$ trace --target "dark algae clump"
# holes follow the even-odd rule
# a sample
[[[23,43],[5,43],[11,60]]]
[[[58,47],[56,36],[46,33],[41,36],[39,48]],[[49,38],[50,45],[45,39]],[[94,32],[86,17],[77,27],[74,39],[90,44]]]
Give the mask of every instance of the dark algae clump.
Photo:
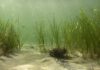
[[[49,55],[52,57],[59,59],[69,59],[68,52],[65,48],[53,48],[53,49],[49,51]]]

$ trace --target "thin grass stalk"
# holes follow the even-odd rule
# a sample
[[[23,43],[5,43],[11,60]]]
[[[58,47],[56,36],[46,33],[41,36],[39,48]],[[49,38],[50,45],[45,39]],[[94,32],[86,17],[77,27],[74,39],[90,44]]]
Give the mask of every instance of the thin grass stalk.
[[[59,26],[56,22],[54,18],[53,20],[53,23],[50,24],[50,29],[52,37],[52,41],[53,41],[57,48],[60,48],[60,43],[61,45],[60,41],[59,32]]]
[[[45,47],[45,32],[44,27],[45,27],[41,22],[40,24],[36,24],[36,36],[37,40],[40,50],[41,51],[45,51],[46,50]]]

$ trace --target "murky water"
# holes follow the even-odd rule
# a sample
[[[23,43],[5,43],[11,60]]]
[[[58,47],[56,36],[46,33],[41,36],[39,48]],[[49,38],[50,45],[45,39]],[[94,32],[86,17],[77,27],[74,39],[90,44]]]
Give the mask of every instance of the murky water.
[[[91,10],[96,8],[100,8],[100,4],[99,6],[100,0],[0,0],[0,14],[3,19],[14,21],[15,26],[17,26],[19,31],[21,31],[23,41],[26,42],[31,42],[35,41],[34,30],[35,30],[34,25],[36,23],[39,21],[43,20],[45,24],[46,22],[47,24],[48,25],[50,21],[51,21],[53,17],[56,17],[57,22],[60,22],[60,20],[66,20],[67,17],[68,19],[78,14],[80,9],[82,8],[87,10]]]

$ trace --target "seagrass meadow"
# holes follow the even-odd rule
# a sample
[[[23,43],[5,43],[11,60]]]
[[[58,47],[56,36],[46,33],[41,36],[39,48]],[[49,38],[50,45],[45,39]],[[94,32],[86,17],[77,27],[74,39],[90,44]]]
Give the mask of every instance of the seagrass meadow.
[[[88,6],[89,2],[80,0],[74,1],[34,1],[22,2],[14,0],[14,1],[11,0],[8,4],[8,8],[12,8],[10,9],[6,9],[6,1],[1,1],[0,9],[1,9],[0,31],[0,42],[1,47],[4,52],[2,53],[5,54],[11,52],[16,51],[16,49],[21,49],[20,46],[20,44],[31,43],[38,45],[41,51],[45,52],[52,48],[62,48],[66,49],[70,53],[76,49],[82,53],[84,57],[89,57],[94,58],[94,57],[98,58],[100,55],[100,51],[99,53],[100,47],[99,48],[100,40],[100,30],[99,32],[100,24],[99,25],[100,14],[99,5],[97,0],[92,2],[91,3],[95,2],[93,3],[95,4],[91,4]],[[13,5],[13,4],[11,3],[15,3],[14,7],[10,6]],[[72,8],[74,4],[75,8],[73,10]],[[35,4],[36,2],[36,5],[32,5]],[[72,4],[70,5],[68,3]],[[15,7],[16,9],[16,10],[14,9]],[[75,11],[77,12],[72,12]],[[11,5],[9,5],[10,3]],[[60,5],[61,3],[61,7]],[[87,5],[88,7],[86,7]],[[6,14],[3,14],[4,13]],[[48,47],[49,46],[51,47]]]
[[[84,69],[85,70],[99,70],[100,68],[100,4],[99,6],[100,1],[98,0],[0,0],[0,61],[1,61],[7,60],[4,58],[8,58],[11,57],[11,60],[8,63],[12,60],[12,64],[12,66],[8,65],[8,68],[13,67],[13,65],[17,65],[21,65],[25,63],[25,64],[37,60],[35,59],[39,60],[45,58],[44,61],[41,60],[41,62],[48,62],[52,57],[53,63],[55,61],[59,64],[59,60],[64,66],[64,62],[66,65],[68,60],[70,64],[71,63],[70,61],[74,62],[74,58],[76,61],[80,61],[81,64],[79,64],[90,68]],[[93,68],[91,65],[92,62],[97,63],[98,69]],[[74,69],[67,69],[65,68],[67,67],[68,68],[68,64],[64,69],[57,69],[60,70],[74,70]],[[18,69],[1,69],[4,70],[20,70],[20,68]],[[4,68],[3,66],[1,62],[0,68]],[[44,70],[44,69],[35,69],[38,70]],[[17,60],[20,62],[17,64]],[[90,67],[85,65],[89,65],[90,63]],[[12,59],[14,57],[16,60]],[[4,61],[5,65],[7,64]],[[25,70],[29,70],[27,69],[22,69]],[[31,70],[35,70],[34,68]],[[50,69],[46,69],[45,70],[49,70]],[[50,70],[54,70],[56,69],[52,69]],[[15,61],[16,63],[16,64],[14,64]],[[78,63],[80,63],[79,62],[75,62]]]

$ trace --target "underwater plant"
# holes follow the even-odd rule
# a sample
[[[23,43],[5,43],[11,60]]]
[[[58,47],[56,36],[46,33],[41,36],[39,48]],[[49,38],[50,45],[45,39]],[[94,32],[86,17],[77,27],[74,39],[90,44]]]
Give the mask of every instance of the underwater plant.
[[[0,25],[0,44],[1,42],[0,46],[0,50],[1,48],[3,52],[2,55],[6,55],[7,56],[9,54],[16,52],[20,50],[20,38],[17,32],[12,24],[8,22],[6,23],[1,22]]]
[[[95,26],[97,25],[91,20],[92,19],[88,17],[84,12],[85,11],[81,11],[78,21],[78,25],[79,35],[80,35],[79,38],[79,42],[77,43],[81,43],[79,44],[84,45],[79,47],[81,48],[83,53],[83,57],[89,57],[90,55],[91,58],[95,58],[96,53],[97,49],[96,51],[97,47],[99,49],[97,46],[98,41],[99,37],[97,35],[96,30],[95,32],[96,28]]]
[[[43,52],[45,52],[46,51],[45,46],[45,29],[44,31],[45,28],[42,22],[41,23],[37,24],[39,23],[36,24],[36,37],[40,51]]]
[[[56,23],[55,19],[53,19],[53,23],[50,24],[50,32],[51,30],[52,41],[55,46],[55,47],[60,48],[60,43],[61,45],[60,41],[60,37],[59,35],[60,33],[59,34],[60,27],[59,29],[59,24]]]
[[[65,26],[66,23],[62,23],[62,21],[60,25],[54,18],[53,21],[50,25],[49,25],[51,33],[51,35],[52,41],[51,39],[52,43],[52,46],[55,46],[53,47],[49,50],[49,55],[57,59],[68,59],[71,57],[69,56],[68,55],[69,51],[68,46],[69,43],[68,38],[69,40],[68,35],[69,35],[71,34],[68,34],[67,29],[67,27],[66,29],[67,25]],[[64,40],[63,41],[63,39],[64,39]],[[64,46],[63,47],[63,45],[64,45]]]
[[[49,51],[49,55],[58,59],[65,59],[70,57],[66,54],[68,53],[66,49],[64,48],[53,48],[53,49]]]
[[[65,21],[62,25],[61,29],[62,35],[61,35],[63,39],[63,43],[64,47],[65,48],[69,50],[71,50],[72,45],[73,45],[75,35],[73,38],[74,31],[75,29],[74,30],[75,26],[74,28],[75,24],[72,22]]]

